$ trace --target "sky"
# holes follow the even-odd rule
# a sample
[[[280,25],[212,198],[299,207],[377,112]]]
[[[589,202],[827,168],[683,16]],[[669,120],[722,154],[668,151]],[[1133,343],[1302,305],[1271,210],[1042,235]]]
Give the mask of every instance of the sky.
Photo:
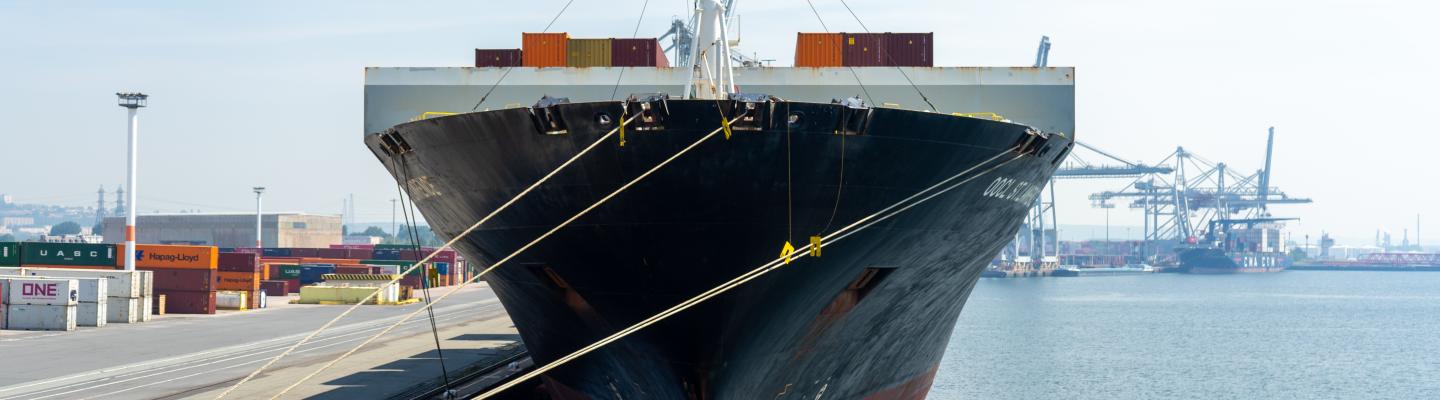
[[[253,211],[252,185],[266,186],[265,209],[339,214],[345,197],[354,195],[357,221],[388,221],[396,185],[361,142],[364,66],[465,66],[473,61],[472,48],[518,48],[520,31],[542,31],[568,0],[391,2],[381,1],[277,1],[209,2],[138,0],[118,3],[90,2],[0,1],[0,122],[0,191],[23,203],[91,205],[100,184],[111,191],[125,180],[125,111],[115,105],[115,91],[143,91],[153,96],[141,115],[139,204],[142,211]],[[1050,66],[1075,66],[1078,139],[1133,161],[1156,162],[1179,147],[1248,172],[1263,166],[1266,127],[1277,128],[1272,183],[1292,196],[1314,198],[1314,204],[1273,207],[1273,214],[1302,218],[1289,226],[1295,239],[1328,231],[1344,244],[1369,244],[1378,230],[1413,234],[1417,213],[1440,222],[1433,202],[1440,193],[1439,139],[1431,124],[1440,91],[1440,56],[1433,48],[1440,6],[1425,1],[1154,1],[849,1],[871,31],[934,31],[937,66],[1029,66],[1040,35],[1051,36]],[[687,15],[685,0],[576,0],[550,29],[587,37],[627,37],[638,28],[641,37],[663,34],[673,16]],[[742,50],[785,65],[793,58],[794,32],[823,30],[804,0],[739,1]],[[1107,214],[1086,200],[1091,192],[1120,189],[1125,180],[1061,181],[1057,186],[1061,224],[1101,226]],[[813,0],[822,20],[834,31],[862,30],[838,0]],[[1118,208],[1109,212],[1112,226],[1140,226],[1141,213]],[[1440,223],[1434,223],[1425,244],[1440,244]]]

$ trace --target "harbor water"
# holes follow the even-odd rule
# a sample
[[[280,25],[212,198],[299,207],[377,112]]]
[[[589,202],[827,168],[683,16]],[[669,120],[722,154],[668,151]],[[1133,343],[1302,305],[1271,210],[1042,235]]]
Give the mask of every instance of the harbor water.
[[[928,398],[932,399],[1170,399],[1233,398],[1297,399],[1440,398],[1440,272],[1345,272],[1289,271],[1280,273],[1200,276],[1165,274],[1072,278],[984,279],[978,285],[962,313]]]

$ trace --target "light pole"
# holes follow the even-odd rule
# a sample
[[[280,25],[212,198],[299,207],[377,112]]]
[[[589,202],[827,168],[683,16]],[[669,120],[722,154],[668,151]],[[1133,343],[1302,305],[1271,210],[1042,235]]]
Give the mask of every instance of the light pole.
[[[266,188],[258,186],[253,188],[253,190],[256,195],[256,242],[255,244],[257,249],[263,248],[262,243],[262,195],[265,189]]]
[[[126,246],[124,267],[126,271],[135,271],[136,237],[135,227],[136,223],[136,200],[138,128],[138,109],[147,106],[148,100],[148,95],[138,92],[133,93],[116,93],[118,100],[118,105],[127,109],[128,119],[128,156],[127,177],[128,195],[126,214],[125,241]]]
[[[396,219],[396,203],[397,199],[391,199],[392,205],[392,231],[389,231],[394,238],[398,233],[398,227]]]

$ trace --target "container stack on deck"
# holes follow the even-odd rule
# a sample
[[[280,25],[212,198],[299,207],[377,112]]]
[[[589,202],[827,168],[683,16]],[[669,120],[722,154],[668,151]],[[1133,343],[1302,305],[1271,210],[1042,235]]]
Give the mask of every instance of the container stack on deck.
[[[475,49],[475,67],[499,67],[669,67],[669,62],[657,39],[653,38],[620,39],[612,38],[572,38],[566,33],[522,33],[522,49]]]
[[[798,33],[797,38],[795,67],[933,67],[933,33]]]

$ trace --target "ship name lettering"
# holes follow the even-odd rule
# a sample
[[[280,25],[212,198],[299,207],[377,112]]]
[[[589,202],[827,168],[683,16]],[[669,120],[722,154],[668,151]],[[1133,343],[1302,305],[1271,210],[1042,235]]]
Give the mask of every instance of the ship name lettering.
[[[1027,182],[1005,177],[998,177],[983,192],[983,196],[1012,201],[1024,205],[1029,205],[1040,192],[1043,187]]]

